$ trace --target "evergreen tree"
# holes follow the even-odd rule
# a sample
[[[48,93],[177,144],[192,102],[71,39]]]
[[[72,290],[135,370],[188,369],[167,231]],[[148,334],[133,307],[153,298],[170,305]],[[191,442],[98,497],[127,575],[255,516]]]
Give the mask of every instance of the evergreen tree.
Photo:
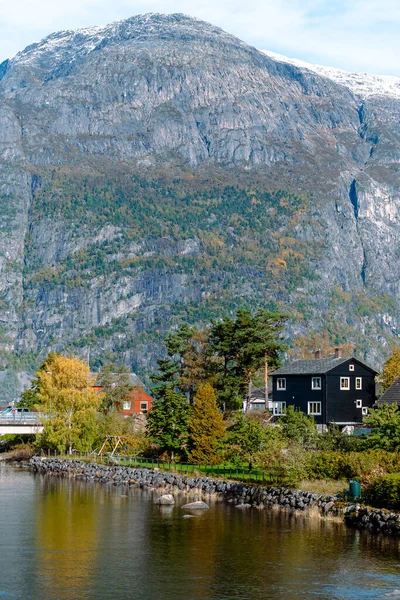
[[[163,394],[153,404],[152,410],[147,416],[147,433],[152,442],[156,443],[160,448],[161,452],[167,452],[170,458],[174,460],[176,453],[183,455],[186,451],[188,434],[188,425],[190,414],[190,406],[184,396],[168,388],[166,388]]]
[[[296,410],[294,406],[289,406],[283,415],[279,419],[279,423],[281,426],[283,436],[290,442],[305,445],[312,445],[316,440],[317,432],[314,419],[312,416],[307,416],[301,410]]]
[[[225,435],[225,431],[223,423],[223,418],[218,408],[216,395],[213,388],[210,384],[206,383],[199,386],[192,411],[189,426],[189,446],[190,452],[189,457],[192,462],[196,464],[217,464],[220,459],[220,445]]]
[[[212,350],[218,355],[222,357],[223,365],[217,386],[219,392],[219,396],[229,407],[236,404],[238,398],[246,395],[251,399],[253,376],[264,366],[265,387],[267,388],[267,377],[268,369],[278,367],[280,363],[280,355],[286,347],[281,336],[287,315],[262,309],[252,315],[251,310],[241,309],[236,312],[236,319],[226,318],[219,322],[213,323],[210,336]],[[227,391],[231,394],[230,398],[225,396]]]
[[[212,381],[218,368],[218,360],[211,354],[208,330],[200,330],[185,324],[177,331],[167,337],[165,344],[168,355],[166,359],[158,359],[158,373],[151,376],[152,381],[156,384],[152,390],[153,395],[158,398],[162,397],[167,389],[171,389],[177,392],[187,395],[190,403],[192,404],[198,385],[206,381]]]
[[[374,430],[367,436],[367,442],[374,448],[382,449],[393,452],[399,450],[400,446],[400,410],[396,404],[380,404],[377,409],[371,409],[368,416],[364,418],[364,423]]]

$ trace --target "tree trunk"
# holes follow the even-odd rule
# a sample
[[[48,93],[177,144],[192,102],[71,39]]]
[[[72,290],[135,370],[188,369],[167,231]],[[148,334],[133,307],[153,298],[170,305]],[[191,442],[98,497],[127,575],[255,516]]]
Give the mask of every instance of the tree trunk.
[[[265,354],[264,373],[265,396],[265,410],[269,409],[268,408],[268,356],[269,355]]]
[[[251,405],[252,389],[252,375],[250,371],[248,374],[248,400],[246,408],[246,412],[248,411]]]

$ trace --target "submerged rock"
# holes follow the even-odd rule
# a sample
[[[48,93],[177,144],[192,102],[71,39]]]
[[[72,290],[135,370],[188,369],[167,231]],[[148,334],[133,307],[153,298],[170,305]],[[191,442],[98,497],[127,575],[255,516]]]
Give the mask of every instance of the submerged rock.
[[[205,510],[209,509],[209,507],[205,502],[201,501],[196,501],[184,505],[180,508],[187,510]]]

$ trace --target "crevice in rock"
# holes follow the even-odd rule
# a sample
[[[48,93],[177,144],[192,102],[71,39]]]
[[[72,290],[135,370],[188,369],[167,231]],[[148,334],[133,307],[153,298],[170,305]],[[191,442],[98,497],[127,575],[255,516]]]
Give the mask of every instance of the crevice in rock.
[[[361,278],[363,282],[364,285],[366,285],[366,278],[367,260],[365,248],[363,248],[363,262],[361,270]]]
[[[359,210],[359,203],[356,185],[357,183],[355,178],[351,183],[349,193],[349,197],[353,207],[354,213],[356,220],[358,220]]]
[[[362,236],[359,227],[359,201],[357,189],[357,182],[354,178],[350,185],[349,194],[349,198],[351,203],[353,207],[356,224],[356,228],[360,243],[362,247],[363,255],[363,261],[360,274],[362,280],[364,285],[366,285],[367,259],[366,251],[364,247]]]
[[[365,104],[361,104],[361,105],[357,110],[359,118],[360,124],[361,125],[363,125],[365,120],[364,105]]]

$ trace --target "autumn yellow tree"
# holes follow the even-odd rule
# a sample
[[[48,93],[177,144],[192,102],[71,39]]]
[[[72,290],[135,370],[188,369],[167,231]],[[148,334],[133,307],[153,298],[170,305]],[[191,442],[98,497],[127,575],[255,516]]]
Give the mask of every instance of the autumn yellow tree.
[[[68,357],[56,354],[49,363],[48,369],[41,369],[37,372],[38,388],[37,396],[40,404],[40,410],[44,415],[44,428],[42,439],[45,443],[56,448],[61,452],[67,451],[71,453],[73,448],[82,451],[86,451],[90,449],[96,436],[97,412],[104,397],[93,388],[95,379],[91,376],[89,366],[78,358]]]
[[[381,379],[382,390],[384,391],[389,388],[400,375],[400,345],[392,347],[391,353],[386,361],[383,366],[383,369]]]
[[[225,431],[223,423],[223,418],[218,408],[216,395],[214,389],[210,384],[206,383],[199,386],[195,399],[189,424],[189,457],[192,462],[196,464],[215,464],[219,462],[219,446],[225,435]]]
[[[294,346],[288,353],[291,359],[305,359],[314,358],[317,351],[319,351],[321,358],[326,358],[333,354],[336,348],[340,350],[343,356],[351,356],[354,351],[354,347],[352,343],[337,344],[333,344],[329,334],[327,331],[319,332],[296,336],[294,342]]]

